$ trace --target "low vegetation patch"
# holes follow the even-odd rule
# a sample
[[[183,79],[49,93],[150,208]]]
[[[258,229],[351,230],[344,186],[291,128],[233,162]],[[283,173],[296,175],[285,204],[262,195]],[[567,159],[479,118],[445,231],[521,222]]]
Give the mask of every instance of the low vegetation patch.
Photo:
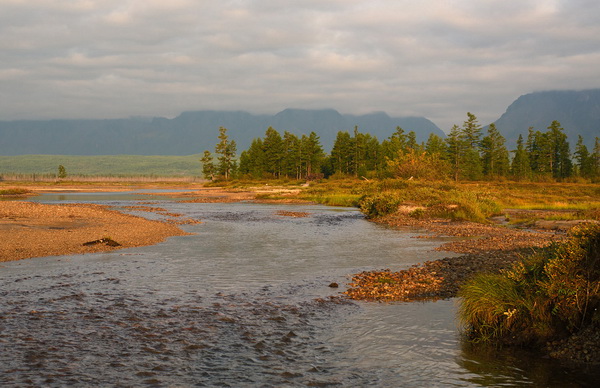
[[[600,240],[600,225],[589,223],[572,227],[565,242],[551,244],[546,248],[537,251],[516,264],[510,269],[497,274],[479,274],[462,286],[459,292],[460,300],[459,317],[466,326],[470,338],[477,342],[491,342],[501,344],[542,345],[548,341],[559,340],[589,328],[600,329]]]
[[[18,196],[30,194],[31,192],[30,190],[22,188],[9,188],[7,189],[1,189],[0,192],[0,196]]]

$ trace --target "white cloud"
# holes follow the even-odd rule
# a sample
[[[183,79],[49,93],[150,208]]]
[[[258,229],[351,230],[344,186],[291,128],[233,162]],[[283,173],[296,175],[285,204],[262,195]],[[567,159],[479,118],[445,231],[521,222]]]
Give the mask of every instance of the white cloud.
[[[492,122],[518,96],[535,90],[600,87],[600,72],[596,69],[600,54],[600,3],[593,0],[556,1],[467,1],[303,0],[233,0],[217,2],[184,0],[106,0],[102,1],[44,0],[33,2],[0,0],[0,120],[57,117],[117,117],[133,115],[173,115],[189,109],[245,109],[256,112],[273,113],[286,107],[333,108],[345,113],[365,113],[376,110],[395,115],[416,115],[429,117],[443,129],[462,122],[467,111],[477,114],[481,122]]]

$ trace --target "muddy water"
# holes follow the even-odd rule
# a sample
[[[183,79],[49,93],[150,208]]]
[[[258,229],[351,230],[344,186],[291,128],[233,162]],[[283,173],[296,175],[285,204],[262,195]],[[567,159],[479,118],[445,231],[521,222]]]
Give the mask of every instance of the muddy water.
[[[368,223],[355,209],[322,207],[248,204],[187,204],[163,200],[157,206],[204,222],[183,227],[194,235],[171,238],[162,244],[101,254],[41,258],[1,264],[0,273],[0,385],[83,386],[367,386],[584,386],[595,381],[591,372],[569,370],[529,354],[520,355],[513,352],[481,352],[462,342],[454,320],[455,301],[400,304],[354,303],[338,298],[350,274],[365,269],[404,268],[414,263],[442,256],[433,250],[441,241],[412,238],[416,235]],[[118,208],[138,198],[66,196],[58,200],[107,203]],[[309,213],[307,217],[296,218],[277,215],[280,210]],[[332,281],[341,284],[339,289],[327,287]]]

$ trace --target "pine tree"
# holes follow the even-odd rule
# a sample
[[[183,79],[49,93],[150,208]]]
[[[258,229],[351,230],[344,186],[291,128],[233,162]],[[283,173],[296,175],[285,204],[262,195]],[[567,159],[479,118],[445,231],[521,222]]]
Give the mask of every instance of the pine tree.
[[[513,151],[515,154],[511,166],[511,173],[515,179],[519,180],[530,179],[531,177],[531,167],[529,159],[529,155],[525,147],[522,135],[519,135],[517,142],[517,149]]]
[[[439,154],[442,158],[446,156],[447,151],[446,144],[442,138],[434,133],[431,132],[425,145],[425,151],[429,154]]]
[[[404,131],[400,126],[396,126],[396,131],[387,139],[381,143],[382,150],[384,157],[392,160],[398,156],[399,151],[406,151],[407,147],[407,136]]]
[[[407,136],[406,147],[409,150],[421,151],[420,149],[420,145],[417,143],[416,138],[416,134],[414,131],[410,131]]]
[[[483,138],[481,143],[482,153],[483,171],[484,175],[489,177],[500,176],[505,176],[508,174],[509,166],[508,152],[505,146],[505,139],[497,129],[493,122],[488,128],[488,134]]]
[[[240,174],[244,175],[248,175],[253,178],[262,178],[266,172],[264,153],[262,138],[254,138],[249,148],[240,155]]]
[[[203,154],[203,156],[200,160],[202,164],[202,172],[205,179],[208,179],[213,180],[215,175],[216,169],[213,161],[213,157],[210,151],[206,150],[205,150]]]
[[[331,153],[331,163],[334,173],[345,174],[347,175],[352,173],[353,159],[354,157],[352,139],[349,133],[344,131],[339,131],[336,137]]]
[[[301,141],[297,136],[287,131],[284,131],[284,135],[282,139],[282,150],[283,154],[282,159],[282,174],[286,177],[293,177],[297,179],[300,179],[301,163]]]
[[[481,134],[482,128],[474,114],[467,112],[468,119],[463,124],[461,136],[466,146],[463,157],[462,170],[464,177],[470,180],[477,180],[482,179],[483,171],[480,152],[481,142]]]
[[[269,127],[266,131],[263,142],[263,146],[266,172],[277,178],[281,176],[282,168],[282,162],[284,154],[282,137],[276,130],[271,127]]]
[[[559,179],[571,176],[572,172],[572,164],[570,156],[570,149],[566,134],[565,135],[564,130],[559,122],[554,120],[548,128],[547,137],[548,135],[549,147],[551,151],[551,170],[554,177]]]
[[[306,178],[311,179],[320,176],[321,167],[325,157],[319,138],[314,131],[309,134],[309,136],[303,135],[300,142],[301,154],[301,165],[300,178]]]
[[[63,179],[67,177],[67,174],[66,169],[63,165],[59,165],[58,168],[58,178]]]
[[[218,160],[217,173],[226,180],[228,180],[236,170],[237,166],[235,159],[237,148],[235,141],[229,139],[227,133],[227,129],[223,127],[219,127],[219,141],[215,147],[215,152],[218,156]]]
[[[599,137],[595,137],[595,142],[594,151],[592,154],[592,163],[593,177],[596,178],[600,177],[600,139]]]
[[[453,177],[455,181],[458,181],[461,176],[461,173],[463,165],[464,156],[468,145],[463,138],[461,133],[461,129],[457,125],[453,125],[446,139],[447,145],[447,152],[448,156],[447,159],[450,163]]]
[[[576,145],[574,155],[576,160],[580,176],[588,178],[592,178],[594,175],[594,163],[593,156],[589,152],[586,146],[583,142],[583,138],[580,134],[578,137],[578,141]]]
[[[479,150],[480,145],[482,128],[478,121],[477,117],[473,113],[467,112],[468,119],[463,123],[462,132],[464,140],[466,141],[470,148]]]

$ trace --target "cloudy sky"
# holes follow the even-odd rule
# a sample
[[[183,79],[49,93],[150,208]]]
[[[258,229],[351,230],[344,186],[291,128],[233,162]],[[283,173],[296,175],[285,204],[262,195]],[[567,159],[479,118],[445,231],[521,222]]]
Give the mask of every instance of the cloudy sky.
[[[285,108],[333,108],[343,113],[359,114],[382,110],[393,116],[424,115],[446,131],[454,124],[462,124],[468,111],[476,114],[484,125],[497,119],[518,96],[535,91],[555,89],[583,89],[600,87],[600,2],[596,0],[445,1],[411,0],[218,0],[0,0],[0,120],[63,118],[116,118],[142,115],[172,117],[186,110],[237,110],[273,114]]]

